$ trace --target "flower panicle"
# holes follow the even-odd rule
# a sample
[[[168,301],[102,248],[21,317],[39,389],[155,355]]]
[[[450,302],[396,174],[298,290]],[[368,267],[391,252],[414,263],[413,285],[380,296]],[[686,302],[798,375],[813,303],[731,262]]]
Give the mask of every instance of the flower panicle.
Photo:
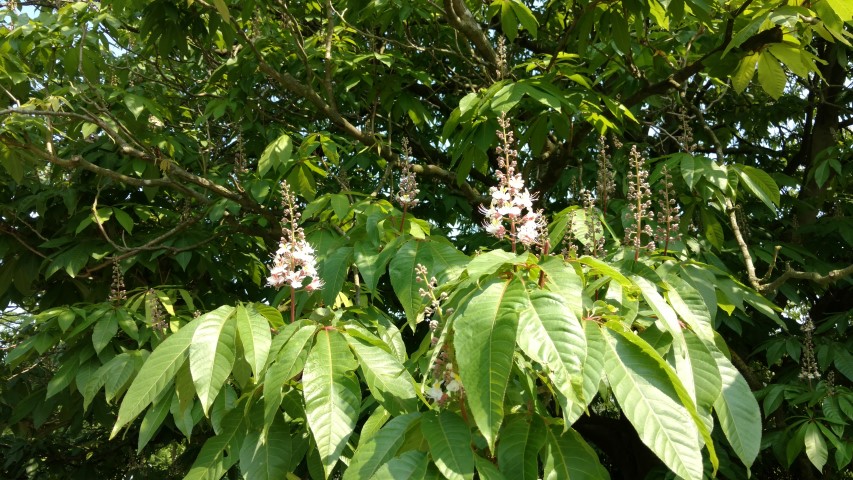
[[[489,206],[480,205],[479,210],[485,217],[483,226],[487,233],[501,239],[509,235],[514,250],[517,241],[528,247],[538,245],[546,224],[541,210],[533,210],[533,203],[538,196],[527,189],[521,173],[517,171],[517,161],[518,153],[513,147],[515,141],[510,121],[504,114],[499,120],[500,129],[497,134],[502,143],[496,148],[499,170],[495,173],[499,184],[490,188],[491,201]]]
[[[279,246],[273,257],[270,275],[267,279],[268,284],[278,289],[288,284],[293,290],[303,288],[308,291],[315,291],[323,287],[323,283],[317,272],[315,253],[312,247],[305,237],[304,231],[299,225],[300,214],[296,207],[296,199],[287,182],[282,182],[282,234]],[[310,279],[309,283],[305,284],[306,279]]]
[[[651,250],[655,249],[654,234],[649,222],[652,218],[651,210],[652,202],[652,194],[650,185],[648,181],[648,171],[645,158],[640,154],[635,145],[632,145],[629,157],[629,164],[630,168],[628,194],[628,205],[632,224],[625,229],[625,243],[634,247],[635,251],[635,261],[639,256],[640,251],[644,249]],[[642,242],[644,235],[648,243]]]
[[[659,197],[658,204],[660,209],[657,213],[657,222],[658,224],[655,235],[655,241],[663,245],[664,255],[666,255],[672,242],[680,240],[679,225],[681,214],[673,187],[672,178],[671,174],[665,165],[662,170],[662,180],[663,186],[659,191]]]
[[[416,198],[420,192],[415,173],[412,167],[411,149],[407,138],[403,138],[402,143],[402,148],[403,160],[401,168],[401,177],[399,185],[399,190],[394,199],[405,209],[416,206],[420,201]]]

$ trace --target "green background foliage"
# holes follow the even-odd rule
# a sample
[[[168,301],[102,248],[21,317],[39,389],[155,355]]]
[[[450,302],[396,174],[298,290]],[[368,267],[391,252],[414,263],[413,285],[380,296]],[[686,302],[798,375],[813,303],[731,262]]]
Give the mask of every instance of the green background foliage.
[[[98,3],[22,1],[0,3],[0,442],[0,476],[7,478],[592,478],[847,478],[853,454],[853,342],[850,338],[853,259],[851,33],[853,10],[845,0],[779,1],[756,0],[350,1],[113,0]],[[507,149],[517,150],[519,170],[545,218],[548,242],[529,249],[485,234],[481,205],[488,205]],[[316,254],[323,290],[274,290],[265,282],[282,227],[280,183],[286,181],[298,196],[302,227]],[[677,205],[680,221],[652,215],[641,220],[666,237],[651,248],[637,248],[632,148],[648,167],[652,210]],[[402,165],[408,161],[418,178],[420,202],[409,209],[395,205]],[[509,118],[517,142],[501,145],[500,117]]]

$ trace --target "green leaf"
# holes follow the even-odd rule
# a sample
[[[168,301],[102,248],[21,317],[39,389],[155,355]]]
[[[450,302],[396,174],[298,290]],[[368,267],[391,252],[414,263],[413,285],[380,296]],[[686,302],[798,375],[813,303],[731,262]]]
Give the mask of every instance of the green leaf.
[[[746,165],[739,165],[735,167],[738,172],[741,179],[747,187],[749,191],[764,203],[774,214],[780,202],[780,190],[778,186],[771,176],[762,170]]]
[[[359,273],[364,280],[364,286],[371,292],[375,292],[379,280],[386,270],[388,263],[392,258],[396,250],[394,243],[385,246],[381,251],[370,242],[357,242],[354,247],[354,257]]]
[[[360,443],[350,462],[349,466],[344,474],[343,479],[348,480],[369,479],[373,476],[380,466],[388,462],[397,452],[403,444],[411,424],[420,418],[421,413],[412,413],[392,418],[377,434],[364,442]]]
[[[828,458],[828,451],[826,441],[815,423],[809,423],[805,430],[804,442],[806,454],[810,461],[818,470],[822,472]]]
[[[703,479],[703,469],[699,431],[685,405],[681,402],[670,377],[666,372],[668,365],[656,354],[652,348],[639,339],[632,341],[628,338],[634,333],[618,331],[622,327],[612,322],[603,331],[608,351],[605,357],[605,370],[613,392],[624,414],[635,428],[641,439],[675,474],[687,479]]]
[[[220,433],[208,439],[204,444],[184,480],[209,480],[220,479],[227,470],[238,461],[238,453],[245,434],[245,428],[243,424],[243,412],[245,401],[241,401],[238,405],[226,414],[222,422],[222,427]]]
[[[495,272],[505,265],[524,262],[526,256],[517,255],[507,251],[498,249],[499,250],[493,250],[477,255],[470,261],[466,267],[469,279],[473,281],[478,281],[481,277]]]
[[[845,0],[825,0],[830,6],[835,13],[840,17],[842,21],[847,22],[851,22],[853,19],[853,5],[849,1]]]
[[[423,284],[419,283],[414,269],[419,263],[426,267],[430,277],[435,276],[441,285],[457,277],[468,262],[468,257],[449,244],[436,241],[421,241],[412,239],[405,243],[394,256],[389,265],[389,272],[392,286],[404,309],[410,327],[414,328],[420,317],[419,313],[425,305],[425,301],[418,293],[419,288],[423,288]]]
[[[118,321],[116,315],[109,313],[95,324],[92,335],[92,342],[96,353],[100,353],[111,341],[117,332],[118,330]]]
[[[659,321],[667,332],[671,334],[678,353],[684,353],[687,349],[683,333],[675,312],[660,294],[654,284],[642,277],[636,276],[631,277],[640,288],[643,297],[655,313]]]
[[[421,430],[429,445],[432,459],[444,477],[451,480],[473,479],[475,465],[473,453],[470,446],[472,441],[469,428],[458,414],[446,410],[439,412],[429,412],[424,414],[421,421]]]
[[[137,446],[137,454],[139,454],[156,433],[169,413],[173,395],[166,393],[147,411],[141,423],[140,428]]]
[[[702,339],[708,341],[713,341],[714,335],[712,318],[702,295],[686,281],[671,273],[665,278],[670,288],[665,292],[665,296],[669,303],[681,319]]]
[[[847,351],[839,349],[836,352],[834,360],[834,364],[837,369],[841,373],[850,380],[853,381],[853,356]]]
[[[322,297],[325,304],[330,306],[335,304],[335,300],[341,291],[352,263],[353,255],[353,247],[348,246],[337,249],[333,252],[320,263],[319,268],[319,275],[325,282],[322,292]]]
[[[115,218],[128,234],[132,234],[134,222],[131,216],[122,210],[117,208],[113,208],[113,213]]]
[[[631,290],[636,290],[636,286],[626,277],[619,271],[608,264],[594,257],[588,256],[583,256],[577,259],[577,261],[582,264],[589,266],[592,270],[598,274],[616,281],[623,287],[625,287]]]
[[[539,266],[546,273],[546,287],[553,292],[561,296],[563,301],[567,304],[576,317],[583,314],[583,281],[573,267],[565,263],[562,258],[551,256],[542,261]]]
[[[693,390],[689,392],[694,400],[699,414],[709,431],[713,429],[713,419],[711,413],[711,409],[721,394],[722,390],[722,380],[713,357],[705,343],[697,336],[690,331],[683,332],[687,343],[687,352],[689,356],[692,370]]]
[[[237,331],[243,348],[244,357],[249,364],[256,379],[260,378],[262,371],[266,364],[271,345],[271,336],[269,323],[266,318],[255,310],[253,306],[246,307],[239,304],[235,317]]]
[[[514,276],[507,280],[495,279],[485,284],[461,309],[454,321],[455,334],[454,341],[458,369],[474,421],[486,439],[490,450],[494,452],[495,442],[504,416],[504,399],[513,363],[519,315],[527,306],[527,295],[522,281]]]
[[[783,94],[787,79],[785,72],[781,67],[777,59],[768,51],[764,51],[759,55],[758,68],[758,76],[759,82],[766,93],[776,100]]]
[[[713,356],[722,380],[722,393],[717,399],[714,406],[723,432],[737,455],[747,467],[751,466],[759,451],[761,444],[761,430],[762,426],[759,406],[748,385],[743,377],[732,364],[730,360],[714,345],[708,344],[708,349]],[[719,336],[717,342],[723,342]]]
[[[190,346],[196,329],[206,317],[228,315],[233,311],[233,307],[223,306],[216,310],[200,317],[182,328],[176,333],[169,337],[153,351],[145,362],[125,395],[121,404],[116,422],[109,438],[114,438],[121,428],[133,420],[150,404],[154,401],[173,380],[179,369],[186,359],[186,353]]]
[[[111,402],[118,394],[122,392],[129,382],[140,368],[148,354],[148,351],[129,351],[116,356],[101,368],[105,368],[104,375],[106,377],[105,386],[105,395],[107,402]]]
[[[547,441],[544,453],[544,480],[560,480],[564,479],[581,480],[609,480],[610,476],[606,469],[602,466],[595,451],[590,446],[575,430],[570,428],[561,434],[559,427],[554,426],[547,429]]]
[[[745,56],[740,62],[736,71],[732,76],[732,83],[734,90],[738,93],[742,93],[750,83],[755,73],[756,65],[760,55],[757,53],[753,53]]]
[[[288,340],[278,354],[276,362],[272,363],[266,372],[263,389],[265,412],[265,425],[269,425],[277,414],[282,400],[282,386],[299,373],[303,369],[314,334],[318,327],[313,324],[302,325]]]
[[[331,204],[335,213],[339,220],[343,221],[346,217],[350,210],[350,204],[348,199],[345,195],[341,194],[335,194],[330,196]]]
[[[258,174],[263,177],[271,169],[281,173],[285,171],[283,168],[291,158],[293,145],[291,139],[288,135],[283,134],[267,146],[261,155],[258,161]]]
[[[543,366],[554,386],[564,397],[560,399],[563,409],[571,410],[571,403],[587,404],[583,400],[583,381],[582,368],[587,352],[586,337],[583,327],[561,297],[549,292],[535,290],[529,293],[529,304],[520,314],[517,339],[518,346],[529,357]]]
[[[808,79],[810,71],[809,67],[802,61],[802,49],[787,43],[775,43],[768,46],[767,50],[788,67],[795,74],[804,79]]]
[[[500,434],[501,440],[498,445],[497,457],[500,470],[508,479],[529,480],[535,480],[539,479],[538,470],[538,454],[546,442],[546,425],[538,415],[515,414],[508,416]]]
[[[374,480],[391,480],[406,479],[415,480],[424,478],[429,464],[426,453],[419,451],[408,451],[397,457],[393,458],[379,468],[376,473],[372,478]]]
[[[517,36],[518,30],[518,23],[511,5],[513,0],[501,0],[501,26],[505,36],[510,43],[514,42]]]
[[[235,310],[232,306],[227,309],[220,309],[222,314],[216,315],[208,314],[203,317],[193,336],[189,351],[189,364],[195,388],[206,415],[235,364],[236,353],[236,321],[232,320]]]
[[[69,386],[75,380],[78,370],[79,355],[75,354],[69,357],[64,357],[61,365],[49,382],[47,386],[45,399],[49,399]]]
[[[132,94],[125,94],[124,98],[124,102],[128,109],[134,116],[137,120],[144,109],[146,105],[147,99],[138,95]]]
[[[266,435],[258,431],[249,432],[244,441],[240,453],[240,469],[246,479],[275,480],[285,478],[290,469],[291,457],[293,452],[290,428],[285,422],[283,416],[277,415],[269,426]]]
[[[367,342],[363,337],[372,337],[370,333],[359,327],[352,326],[348,331],[360,331],[359,338],[347,334],[346,339],[358,358],[361,371],[374,399],[393,415],[400,415],[417,410],[418,401],[414,386],[415,382],[411,375],[390,351],[390,346],[387,351],[375,344],[385,342],[373,336],[374,343]]]
[[[322,329],[317,333],[314,345],[308,356],[303,373],[303,391],[305,402],[305,413],[308,426],[313,436],[327,478],[329,477],[355,427],[358,417],[361,400],[359,383],[353,372],[358,365],[341,334],[334,330]]]
[[[230,23],[230,14],[227,5],[224,0],[213,0],[214,5],[216,9],[222,18],[225,23]]]
[[[523,28],[529,32],[534,40],[537,36],[538,28],[538,22],[529,8],[518,0],[510,0],[510,5],[515,16],[518,20]]]
[[[475,455],[475,462],[478,475],[481,480],[506,480],[506,478],[497,467],[490,461],[478,455]]]

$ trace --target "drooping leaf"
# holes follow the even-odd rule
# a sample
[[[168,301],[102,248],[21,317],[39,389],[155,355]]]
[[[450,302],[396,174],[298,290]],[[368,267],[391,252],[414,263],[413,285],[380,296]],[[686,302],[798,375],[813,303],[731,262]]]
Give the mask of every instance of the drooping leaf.
[[[759,451],[761,443],[761,416],[759,406],[748,385],[743,377],[732,364],[730,360],[712,343],[707,346],[715,361],[722,380],[722,392],[715,402],[714,407],[720,422],[720,427],[737,455],[747,467],[751,466]],[[723,342],[719,336],[717,342]]]
[[[564,409],[571,410],[571,403],[583,403],[583,381],[582,368],[587,352],[586,337],[582,326],[566,303],[558,295],[540,290],[535,290],[529,293],[529,305],[521,313],[517,338],[518,345],[526,355],[543,366],[556,389],[562,393],[568,403],[561,405]]]
[[[617,325],[608,324],[611,328],[602,329],[608,350],[605,356],[605,368],[613,393],[625,415],[637,431],[642,441],[676,474],[686,479],[701,479],[703,474],[701,448],[698,428],[676,392],[670,377],[663,369],[670,368],[656,355],[651,347],[644,349],[637,343],[629,341],[626,337],[629,333],[619,332]]]
[[[375,344],[368,343],[364,338],[369,338],[370,334],[359,327],[351,327],[356,331],[361,330],[361,337],[347,335],[346,339],[358,358],[360,367],[368,387],[376,400],[394,415],[398,415],[416,411],[417,407],[417,396],[415,392],[415,382],[411,375],[399,361],[388,351]],[[385,344],[379,339],[374,337],[376,342]]]
[[[239,304],[235,317],[237,330],[244,353],[244,357],[249,364],[255,377],[259,378],[267,362],[267,359],[271,345],[271,339],[270,326],[266,318],[255,310],[251,305],[247,307]]]
[[[288,340],[281,349],[276,360],[266,371],[263,389],[265,417],[265,425],[270,425],[277,412],[282,400],[282,388],[285,383],[296,375],[303,369],[314,334],[318,328],[313,324],[302,324]]]
[[[158,430],[168,415],[172,401],[172,395],[165,391],[164,395],[149,408],[142,420],[140,428],[137,446],[137,454],[141,452]]]
[[[395,480],[404,478],[408,479],[417,480],[425,478],[428,466],[428,458],[425,452],[411,450],[391,459],[386,463],[380,466],[372,478],[376,480]]]
[[[291,157],[293,144],[291,138],[285,134],[279,137],[267,146],[261,155],[258,161],[258,174],[263,177],[269,170],[274,168],[276,171],[283,172],[283,167],[287,164]]]
[[[469,428],[458,414],[448,411],[430,412],[423,415],[421,419],[421,428],[429,446],[432,459],[445,478],[452,480],[473,479],[475,465],[474,460],[474,455],[470,447],[471,441],[471,436]]]
[[[378,433],[359,446],[352,458],[349,466],[344,474],[344,480],[355,480],[365,478],[372,478],[380,466],[388,462],[397,452],[405,440],[406,433],[412,423],[419,419],[421,414],[417,413],[411,413],[392,418],[387,424],[380,429]]]
[[[203,316],[192,338],[192,342],[189,348],[189,362],[190,370],[197,393],[206,414],[231,371],[234,365],[236,354],[236,322],[234,318],[235,308],[229,307],[226,315],[214,315],[210,314]]]
[[[273,480],[284,478],[289,471],[291,461],[292,449],[291,434],[290,429],[280,414],[273,419],[267,430],[266,434],[258,430],[251,431],[247,434],[240,450],[240,469],[246,479]]]
[[[737,166],[736,171],[738,171],[740,178],[747,187],[749,191],[765,204],[774,214],[780,202],[780,190],[778,186],[771,176],[762,170],[753,167],[748,165]]]
[[[122,427],[132,421],[150,404],[154,401],[173,380],[177,372],[186,359],[186,354],[189,348],[196,329],[205,317],[229,315],[234,311],[232,307],[223,306],[216,310],[200,317],[182,328],[168,338],[154,350],[143,365],[124,397],[121,404],[116,422],[112,430],[110,438],[115,437]]]
[[[577,316],[582,315],[583,309],[583,299],[582,295],[583,287],[583,283],[580,277],[574,269],[568,265],[559,257],[550,257],[541,262],[540,267],[546,274],[546,287],[561,296],[563,300],[570,308],[573,313]]]
[[[576,479],[581,480],[609,480],[610,476],[601,464],[596,453],[584,439],[573,428],[563,432],[557,427],[548,427],[546,438],[546,447],[544,451],[544,480]]]
[[[806,454],[811,463],[817,468],[817,470],[822,472],[828,459],[828,451],[826,441],[816,423],[809,423],[805,429],[804,442]]]
[[[520,314],[527,306],[527,297],[523,283],[514,276],[507,280],[495,279],[483,285],[460,310],[454,323],[455,332],[454,345],[460,375],[467,397],[473,419],[487,440],[490,450],[494,451],[494,445],[504,416],[504,398],[509,380],[516,340],[516,333]]]
[[[225,472],[238,461],[240,448],[245,435],[245,425],[243,419],[243,401],[225,415],[222,424],[222,431],[205,442],[184,480],[205,480],[220,479]]]
[[[314,344],[307,358],[303,374],[303,393],[305,401],[305,413],[308,426],[314,438],[326,477],[331,474],[355,426],[358,417],[361,400],[361,394],[359,382],[353,372],[358,366],[345,340],[340,333],[334,330],[323,329],[317,333]]]
[[[522,414],[515,414],[508,417],[501,431],[501,440],[498,446],[497,457],[500,470],[507,478],[523,480],[535,480],[539,478],[538,471],[538,456],[540,451],[546,443],[546,427],[540,416],[535,415],[529,416]]]
[[[784,89],[787,79],[785,72],[781,67],[778,60],[768,51],[765,51],[760,54],[758,62],[758,76],[759,82],[766,93],[774,99],[778,99],[784,93]]]

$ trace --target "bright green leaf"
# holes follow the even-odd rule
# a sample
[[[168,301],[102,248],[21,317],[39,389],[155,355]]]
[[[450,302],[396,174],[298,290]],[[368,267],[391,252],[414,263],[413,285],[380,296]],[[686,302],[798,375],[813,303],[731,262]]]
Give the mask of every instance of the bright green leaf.
[[[495,442],[504,416],[504,400],[513,360],[519,316],[527,306],[527,297],[523,283],[515,276],[508,280],[496,279],[485,284],[460,310],[454,322],[455,331],[454,344],[459,372],[473,419],[487,440],[490,450],[494,451]]]
[[[342,335],[334,330],[323,329],[317,333],[314,345],[307,358],[302,379],[306,420],[315,441],[326,477],[330,476],[348,440],[354,429],[358,418],[361,399],[360,385],[353,372],[358,365]]]

